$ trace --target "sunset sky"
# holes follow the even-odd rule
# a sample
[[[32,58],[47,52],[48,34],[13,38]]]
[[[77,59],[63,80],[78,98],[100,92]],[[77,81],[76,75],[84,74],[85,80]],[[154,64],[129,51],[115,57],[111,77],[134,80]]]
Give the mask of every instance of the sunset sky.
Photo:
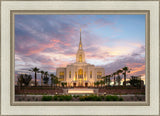
[[[36,67],[40,68],[42,70],[50,72],[55,74],[57,67],[63,67],[71,63],[74,63],[76,59],[76,54],[78,47],[80,36],[80,27],[82,30],[82,42],[85,53],[86,62],[92,64],[96,66],[101,66],[105,68],[105,73],[110,74],[127,65],[131,69],[132,69],[130,74],[127,76],[134,75],[141,75],[144,81],[145,75],[145,15],[15,15],[15,72],[23,72],[27,71],[31,68]]]

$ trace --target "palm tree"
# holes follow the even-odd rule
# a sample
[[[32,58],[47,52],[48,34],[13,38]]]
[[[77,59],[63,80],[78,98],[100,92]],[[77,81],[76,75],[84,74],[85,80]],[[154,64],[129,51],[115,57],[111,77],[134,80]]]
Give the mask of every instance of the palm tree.
[[[96,87],[97,83],[98,82],[94,82],[94,86]]]
[[[97,87],[99,87],[100,82],[98,80],[97,83]]]
[[[58,83],[58,77],[57,77],[53,74],[49,75],[51,76],[51,87],[53,83],[54,85],[54,89]]]
[[[44,76],[43,80],[44,82],[42,83],[47,84],[48,84],[49,79],[48,75],[49,75],[47,71],[45,73],[44,71]]]
[[[136,87],[140,88],[142,83],[144,83],[143,80],[142,81],[140,77],[142,76],[131,76],[130,80],[129,81],[130,85]]]
[[[24,74],[23,77],[23,82],[25,86],[28,86],[31,80],[32,80],[32,76],[30,75]]]
[[[115,87],[116,83],[115,77],[117,73],[115,71],[112,75],[114,78],[114,85]]]
[[[37,86],[37,74],[39,71],[39,70],[36,66],[35,68],[31,68],[29,71],[35,72],[35,86]]]
[[[44,71],[42,70],[40,71],[41,75],[41,87],[43,84],[43,79]]]
[[[101,88],[104,83],[104,81],[102,79],[99,83],[101,84]]]
[[[104,84],[106,84],[106,79],[107,81],[106,76],[103,77],[100,77],[104,80]]]
[[[54,74],[50,74],[51,80],[51,88],[54,82],[55,75]]]
[[[120,74],[120,73],[124,72],[120,69],[116,72],[118,76],[117,77],[118,86],[120,86],[121,79]]]
[[[108,75],[107,79],[108,83],[108,86],[110,86],[110,81],[111,83],[110,77],[113,75]]]
[[[124,86],[126,86],[126,73],[130,73],[130,71],[128,67],[124,67],[121,69],[123,69],[124,81]]]

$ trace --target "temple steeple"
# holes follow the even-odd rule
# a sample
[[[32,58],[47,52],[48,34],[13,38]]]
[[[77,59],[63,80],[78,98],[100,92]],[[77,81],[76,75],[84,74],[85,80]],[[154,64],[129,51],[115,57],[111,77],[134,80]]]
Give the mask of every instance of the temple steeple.
[[[82,49],[82,45],[81,34],[81,28],[80,30],[80,40],[79,45],[79,49]]]
[[[81,33],[81,28],[80,30],[80,37],[79,48],[76,55],[76,62],[83,63],[81,62],[85,62],[85,54],[82,47]]]

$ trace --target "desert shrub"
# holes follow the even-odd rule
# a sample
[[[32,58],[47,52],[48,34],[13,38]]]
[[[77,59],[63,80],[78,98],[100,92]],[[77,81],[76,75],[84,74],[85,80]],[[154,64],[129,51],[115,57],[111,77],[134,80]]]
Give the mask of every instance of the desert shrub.
[[[79,99],[81,101],[85,101],[85,96],[80,96]]]
[[[43,96],[42,99],[42,101],[51,101],[52,100],[52,96]]]

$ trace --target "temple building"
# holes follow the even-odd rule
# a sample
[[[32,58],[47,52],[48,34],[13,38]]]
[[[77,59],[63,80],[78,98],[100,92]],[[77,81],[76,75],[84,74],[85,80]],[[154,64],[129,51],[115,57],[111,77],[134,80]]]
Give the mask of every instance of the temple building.
[[[82,46],[81,33],[81,29],[80,31],[80,39],[79,46],[76,56],[76,62],[68,65],[65,67],[58,67],[56,70],[56,75],[61,82],[66,82],[67,84],[67,86],[74,86],[72,87],[79,86],[86,86],[84,87],[90,86],[94,86],[94,82],[101,80],[101,77],[104,76],[105,76],[105,72],[104,68],[100,67],[97,67],[91,64],[87,63],[86,64],[85,57],[85,53]]]

